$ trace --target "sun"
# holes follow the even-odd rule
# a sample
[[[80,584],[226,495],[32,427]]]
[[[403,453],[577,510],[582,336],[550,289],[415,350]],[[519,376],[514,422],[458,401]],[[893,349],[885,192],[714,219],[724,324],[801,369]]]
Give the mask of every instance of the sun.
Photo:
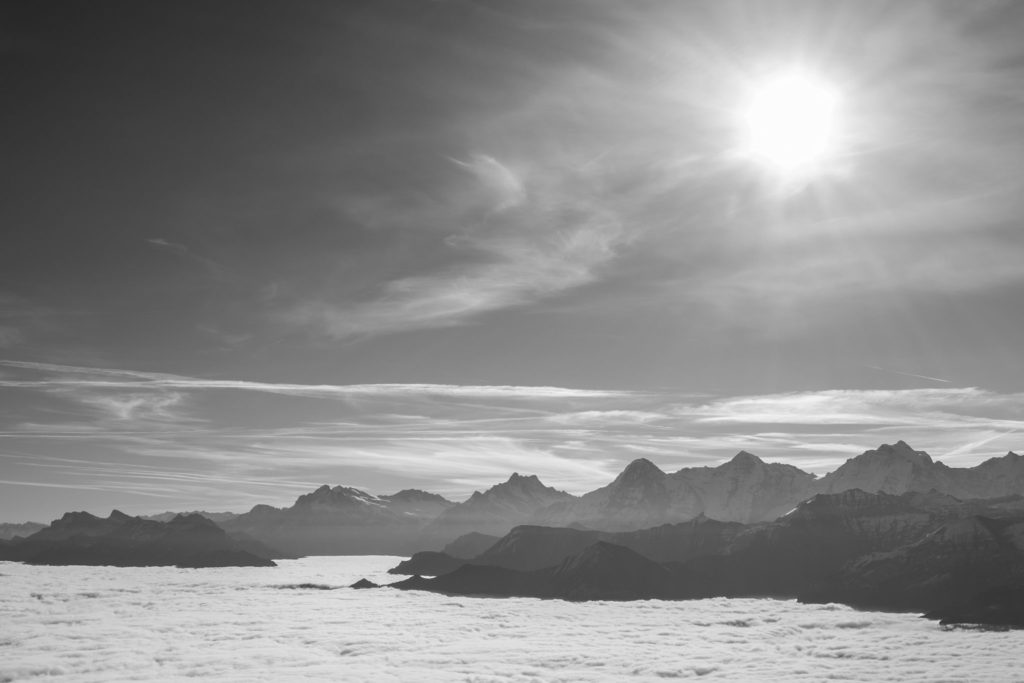
[[[839,92],[826,81],[804,71],[787,71],[773,74],[754,84],[739,111],[739,125],[742,138],[741,147],[744,155],[783,176],[804,175],[816,173],[837,152]]]

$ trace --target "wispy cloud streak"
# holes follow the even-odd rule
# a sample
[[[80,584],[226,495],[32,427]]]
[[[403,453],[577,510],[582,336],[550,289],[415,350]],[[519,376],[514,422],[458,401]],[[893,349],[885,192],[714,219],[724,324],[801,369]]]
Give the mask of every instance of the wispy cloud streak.
[[[0,378],[0,387],[38,389],[61,388],[106,389],[230,390],[257,392],[308,398],[326,398],[422,396],[444,396],[468,398],[521,399],[606,398],[629,395],[624,391],[580,389],[548,386],[472,385],[380,383],[376,384],[322,385],[260,382],[240,380],[217,380],[196,378],[164,373],[153,373],[103,368],[95,368],[3,360],[0,365],[50,373],[64,373],[65,376],[36,380],[19,380]]]

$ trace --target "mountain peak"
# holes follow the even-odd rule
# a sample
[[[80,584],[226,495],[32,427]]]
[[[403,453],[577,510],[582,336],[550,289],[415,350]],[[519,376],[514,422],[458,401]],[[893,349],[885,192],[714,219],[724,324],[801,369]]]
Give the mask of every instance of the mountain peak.
[[[638,458],[629,463],[615,481],[620,482],[630,480],[630,481],[644,479],[659,479],[664,477],[665,473],[651,461],[645,458]]]
[[[535,475],[522,475],[515,471],[505,482],[494,485],[483,492],[475,491],[466,502],[483,500],[504,498],[508,496],[533,498],[546,496],[553,494],[560,496],[569,495],[547,486]]]
[[[379,497],[390,500],[445,500],[442,496],[419,489],[403,489],[393,494]]]
[[[505,483],[511,484],[520,483],[540,484],[541,483],[537,475],[521,475],[517,472],[513,472],[509,478]]]
[[[743,449],[730,460],[728,464],[741,465],[747,466],[764,464],[764,462],[757,456],[744,450]]]
[[[874,451],[869,451],[864,455],[872,453],[905,458],[923,464],[932,464],[932,458],[924,451],[918,451],[913,448],[903,440],[899,440],[894,444],[883,444]]]
[[[339,485],[332,488],[327,485],[322,485],[313,492],[301,495],[296,500],[293,507],[306,508],[313,506],[340,507],[364,506],[366,505],[381,506],[381,501],[375,496],[359,489]]]

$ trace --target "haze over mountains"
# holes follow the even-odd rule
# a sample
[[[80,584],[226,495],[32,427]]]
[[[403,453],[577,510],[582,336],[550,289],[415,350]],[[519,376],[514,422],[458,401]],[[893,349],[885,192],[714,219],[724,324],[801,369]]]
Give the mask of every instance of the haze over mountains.
[[[836,493],[851,489],[890,493],[937,491],[960,498],[994,498],[1024,491],[1024,458],[1013,453],[986,461],[973,468],[950,468],[901,441],[861,453],[821,479],[788,464],[768,463],[745,451],[718,467],[694,467],[666,473],[644,457],[633,461],[610,484],[578,497],[545,485],[535,476],[516,475],[458,504],[431,493],[411,490],[378,497],[355,488],[325,486],[301,497],[288,509],[259,505],[249,512],[220,522],[226,529],[243,532],[282,550],[299,554],[403,554],[436,549],[470,532],[500,537],[521,524],[615,531],[636,530],[703,517],[725,522],[753,523],[774,520],[817,493]]]
[[[219,522],[226,530],[248,534],[284,551],[299,554],[394,554],[422,544],[422,529],[455,504],[438,495],[416,490],[404,490],[392,495],[375,496],[355,488],[340,486],[332,488],[325,485],[310,493],[300,496],[292,506],[284,509],[258,504],[250,512]]]
[[[472,532],[486,539],[501,537],[519,525],[566,527],[611,532],[638,530],[702,518],[747,524],[774,520],[816,494],[857,490],[895,494],[934,491],[961,499],[996,498],[1024,491],[1024,458],[1012,452],[1001,458],[993,458],[971,468],[951,468],[901,441],[862,453],[821,478],[787,464],[766,463],[747,451],[716,467],[690,467],[667,473],[645,458],[634,460],[610,484],[578,497],[545,485],[536,476],[513,474],[508,480],[457,503],[432,493],[411,489],[388,495],[374,495],[356,488],[326,485],[299,497],[289,508],[256,505],[247,513],[196,513],[210,518],[229,532],[248,535],[285,554],[412,554],[419,551],[435,551]],[[470,557],[477,554],[481,547],[473,547],[452,555]],[[168,522],[175,513],[164,513],[151,518]],[[19,527],[24,535],[33,527]]]
[[[115,510],[107,519],[72,512],[30,535],[0,542],[0,558],[39,564],[83,564],[209,566],[273,566],[272,559],[307,554],[411,554],[391,572],[413,576],[395,587],[464,595],[527,596],[576,600],[684,599],[708,597],[780,596],[874,608],[925,611],[941,619],[1024,626],[1024,459],[1013,452],[966,469],[950,468],[901,442],[865,452],[820,479],[789,465],[766,463],[746,451],[717,467],[686,468],[668,474],[646,459],[633,460],[610,484],[578,497],[544,485],[537,477],[514,474],[507,480],[458,504],[419,489],[378,496],[348,486],[320,487],[284,509],[259,504],[245,514],[189,513],[164,521],[131,517]]]

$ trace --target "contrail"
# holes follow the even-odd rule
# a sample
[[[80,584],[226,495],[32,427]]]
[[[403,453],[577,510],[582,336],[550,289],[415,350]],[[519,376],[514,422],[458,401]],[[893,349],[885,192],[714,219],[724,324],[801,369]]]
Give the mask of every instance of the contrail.
[[[946,383],[952,383],[951,380],[911,373],[893,370],[871,365],[863,365],[862,367],[904,376],[939,382]]]
[[[963,445],[954,449],[945,455],[946,458],[968,454],[972,452],[976,449],[994,440],[1014,434],[1017,430],[1010,430],[1010,431],[998,433],[994,435],[972,442]]]

